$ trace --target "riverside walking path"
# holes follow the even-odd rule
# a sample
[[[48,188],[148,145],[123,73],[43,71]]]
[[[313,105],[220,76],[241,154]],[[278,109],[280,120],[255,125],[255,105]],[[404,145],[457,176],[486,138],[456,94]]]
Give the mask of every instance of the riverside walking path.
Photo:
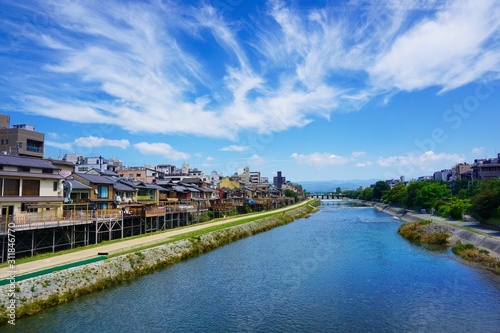
[[[301,206],[309,204],[309,201],[304,201],[293,205],[265,212],[231,218],[226,218],[219,221],[190,225],[185,227],[173,229],[146,236],[120,241],[115,243],[109,244],[98,245],[88,249],[82,246],[81,250],[69,253],[57,255],[49,258],[41,259],[15,265],[16,276],[20,276],[25,274],[80,261],[91,258],[97,257],[99,253],[107,253],[109,254],[118,253],[124,250],[131,250],[146,246],[152,247],[165,241],[174,236],[189,233],[194,231],[234,222],[241,220],[289,210],[297,208]],[[12,271],[9,267],[2,267],[0,270],[0,280],[11,277]]]

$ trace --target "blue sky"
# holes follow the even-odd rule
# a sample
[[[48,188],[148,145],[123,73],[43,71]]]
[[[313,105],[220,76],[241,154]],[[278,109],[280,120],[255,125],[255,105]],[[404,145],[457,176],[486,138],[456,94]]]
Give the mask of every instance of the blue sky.
[[[423,0],[387,1],[255,1],[233,0],[203,1],[4,1],[0,5],[0,81],[0,112],[11,116],[11,122],[34,124],[37,131],[46,133],[46,157],[75,153],[91,156],[119,157],[126,165],[137,166],[169,163],[179,166],[185,162],[208,173],[214,170],[227,175],[246,165],[271,178],[279,169],[290,180],[364,179],[412,178],[450,167],[458,162],[472,162],[474,158],[493,157],[500,151],[498,128],[500,121],[500,3],[494,0],[468,1]]]

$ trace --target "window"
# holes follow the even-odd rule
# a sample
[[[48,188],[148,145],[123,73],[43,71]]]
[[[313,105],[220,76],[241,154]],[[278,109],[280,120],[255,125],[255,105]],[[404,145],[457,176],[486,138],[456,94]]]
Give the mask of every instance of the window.
[[[19,196],[19,190],[20,180],[18,179],[4,179],[4,196]]]
[[[98,186],[98,198],[101,199],[107,199],[109,196],[108,190],[108,186]]]
[[[1,145],[4,145],[4,139],[1,139]]]
[[[53,191],[57,191],[58,189],[58,182],[53,182]]]
[[[141,174],[139,173],[135,175],[138,177],[141,177]]]
[[[21,206],[21,211],[26,211],[28,213],[36,213],[38,212],[38,208],[35,207],[36,203],[22,203]]]
[[[27,179],[23,180],[22,193],[23,196],[39,196],[40,190],[40,180],[25,180]]]
[[[30,168],[29,167],[19,166],[18,167],[18,171],[21,172],[30,172]]]

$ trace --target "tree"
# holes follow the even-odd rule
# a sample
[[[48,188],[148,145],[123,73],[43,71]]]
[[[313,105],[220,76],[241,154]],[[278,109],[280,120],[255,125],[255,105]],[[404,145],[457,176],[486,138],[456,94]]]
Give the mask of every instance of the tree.
[[[477,194],[472,199],[472,203],[471,212],[474,217],[479,220],[486,223],[500,225],[500,179],[490,179],[478,185]]]
[[[408,208],[417,209],[423,208],[428,209],[433,208],[436,204],[439,199],[444,200],[449,198],[449,189],[446,183],[441,182],[429,181],[416,181],[409,184],[407,188],[407,200],[406,205]]]
[[[374,186],[373,189],[373,199],[378,200],[380,200],[385,193],[390,191],[390,186],[387,182],[383,181],[377,181]]]
[[[344,193],[348,198],[352,198],[355,199],[360,198],[362,192],[358,190],[345,190]]]
[[[407,199],[407,191],[406,187],[404,183],[398,183],[388,192],[386,192],[384,196],[382,198],[392,204],[400,207],[404,207],[406,203]]]
[[[285,189],[285,192],[284,190],[285,197],[292,197],[294,198],[294,202],[297,202],[298,196],[298,194],[294,191],[290,189]]]
[[[372,200],[373,198],[373,189],[371,188],[365,188],[362,192],[360,198],[360,199],[365,200]]]
[[[335,192],[337,193],[335,194],[341,194],[342,192],[342,191],[341,187],[337,187]]]
[[[430,181],[428,182],[424,182],[424,186],[421,189],[417,195],[417,199],[416,204],[421,208],[429,209],[434,207],[439,199],[445,199],[449,198],[450,191],[446,183],[434,182]]]

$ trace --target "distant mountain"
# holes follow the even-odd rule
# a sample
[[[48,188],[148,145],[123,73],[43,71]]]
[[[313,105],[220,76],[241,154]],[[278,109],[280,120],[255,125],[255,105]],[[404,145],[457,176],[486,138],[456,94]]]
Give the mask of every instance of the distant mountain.
[[[301,184],[307,193],[320,193],[331,192],[335,191],[338,186],[343,190],[354,189],[358,189],[361,185],[367,187],[377,182],[380,179],[365,179],[363,180],[355,179],[353,180],[339,180],[317,181],[298,181],[295,183]]]

